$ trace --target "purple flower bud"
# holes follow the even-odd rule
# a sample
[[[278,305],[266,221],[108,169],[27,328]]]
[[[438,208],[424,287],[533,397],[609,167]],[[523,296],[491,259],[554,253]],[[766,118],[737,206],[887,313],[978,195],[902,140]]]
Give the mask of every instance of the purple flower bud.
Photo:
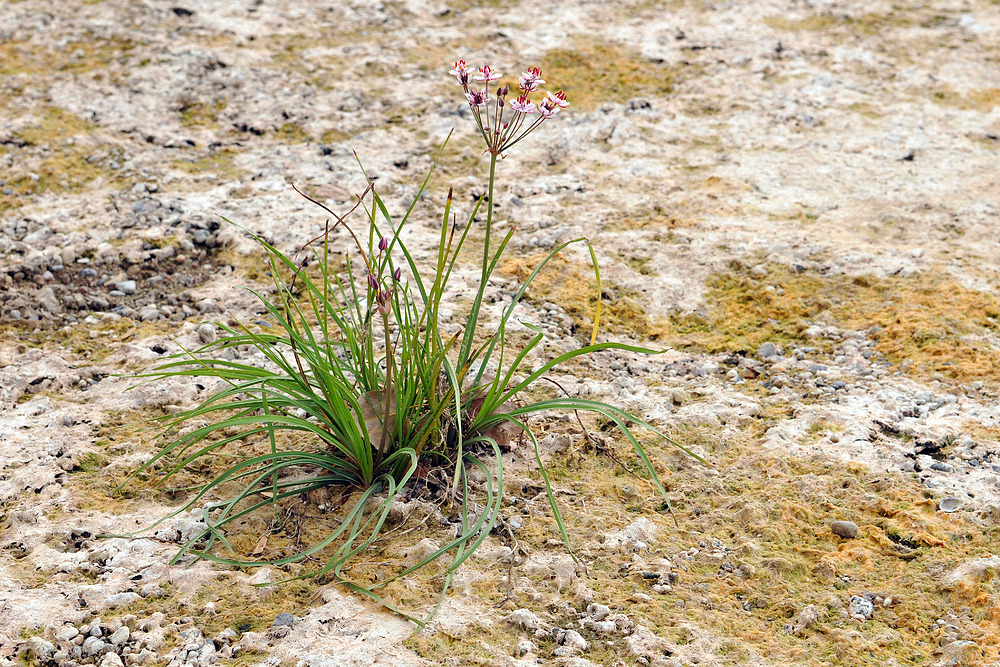
[[[496,92],[497,92],[498,97],[505,97],[509,92],[509,85],[505,85],[503,86],[498,88]]]
[[[401,267],[397,267],[394,272],[393,275],[393,279],[398,282],[401,278]]]
[[[378,278],[372,274],[367,275],[367,281],[370,288],[374,290],[377,290],[379,286]]]
[[[382,237],[378,243],[378,247],[380,251],[385,251],[389,245],[389,241],[386,237]]]

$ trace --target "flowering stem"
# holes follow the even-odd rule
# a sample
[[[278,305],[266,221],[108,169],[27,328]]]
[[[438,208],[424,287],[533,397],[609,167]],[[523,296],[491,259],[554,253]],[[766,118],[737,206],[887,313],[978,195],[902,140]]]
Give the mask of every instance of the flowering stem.
[[[381,399],[384,403],[384,410],[382,418],[382,433],[377,452],[374,470],[378,470],[381,465],[389,439],[389,431],[395,424],[390,425],[390,417],[392,417],[392,398],[395,394],[393,383],[394,352],[390,337],[388,314],[382,314],[382,321],[384,329],[386,356],[386,369],[385,384]]]
[[[487,199],[487,216],[483,249],[483,263],[480,283],[476,297],[471,307],[459,357],[459,368],[464,368],[470,357],[473,341],[478,319],[480,306],[483,298],[489,276],[490,252],[490,245],[494,204],[493,198],[494,193],[495,170],[497,162],[497,153],[491,153],[490,172],[489,177]]]

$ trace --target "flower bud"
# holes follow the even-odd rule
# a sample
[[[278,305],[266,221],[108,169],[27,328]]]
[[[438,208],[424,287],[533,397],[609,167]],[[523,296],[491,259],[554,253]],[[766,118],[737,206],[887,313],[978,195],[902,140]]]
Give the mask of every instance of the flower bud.
[[[397,267],[393,273],[393,277],[394,281],[398,282],[401,278],[401,267]]]
[[[370,288],[374,290],[377,290],[379,286],[378,278],[372,274],[367,275],[367,281]]]
[[[389,245],[389,241],[385,236],[379,239],[378,247],[380,251],[385,251]]]
[[[498,97],[505,97],[509,92],[509,85],[505,85],[498,88],[496,92]]]

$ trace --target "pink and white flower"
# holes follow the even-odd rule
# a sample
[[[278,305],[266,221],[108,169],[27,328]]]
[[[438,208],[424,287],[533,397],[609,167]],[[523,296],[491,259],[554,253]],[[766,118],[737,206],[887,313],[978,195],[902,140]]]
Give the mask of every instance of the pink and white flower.
[[[540,115],[543,119],[547,119],[551,118],[559,112],[559,107],[550,105],[547,100],[538,107]]]
[[[539,86],[545,83],[545,80],[541,78],[541,73],[539,69],[535,67],[532,67],[526,72],[521,73],[519,81],[519,88],[525,92],[532,92],[538,89]]]
[[[476,81],[483,81],[487,83],[501,78],[502,74],[493,69],[488,65],[484,65],[478,69],[477,72],[473,77]]]
[[[488,103],[488,98],[485,90],[471,90],[465,94],[471,107],[476,108],[484,106]]]
[[[462,75],[466,75],[469,73],[470,69],[465,60],[459,60],[454,63],[453,69],[449,71],[450,75],[461,78]]]
[[[547,92],[545,102],[551,106],[562,108],[568,107],[569,103],[564,92],[560,90],[556,93]]]
[[[510,102],[511,109],[518,113],[527,114],[535,113],[534,112],[536,108],[534,103],[529,100],[526,95],[520,95],[517,99]]]

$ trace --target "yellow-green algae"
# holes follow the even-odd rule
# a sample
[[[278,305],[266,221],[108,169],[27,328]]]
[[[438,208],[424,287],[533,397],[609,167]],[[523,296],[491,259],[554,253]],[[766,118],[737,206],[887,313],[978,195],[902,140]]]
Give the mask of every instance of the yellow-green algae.
[[[914,25],[913,17],[897,12],[891,12],[887,14],[868,13],[857,16],[842,14],[823,13],[810,15],[800,19],[793,19],[782,17],[772,17],[764,19],[765,24],[778,29],[795,32],[799,31],[822,32],[848,32],[858,37],[870,37],[878,34],[885,29],[895,27],[908,27]]]
[[[543,55],[539,65],[547,81],[547,88],[563,90],[572,104],[583,110],[590,110],[605,102],[624,102],[631,98],[643,96],[663,97],[671,92],[680,73],[676,67],[648,59],[626,48],[611,43],[591,41],[578,41],[570,47],[550,50]]]
[[[845,330],[864,330],[875,343],[875,349],[893,364],[904,364],[920,377],[938,374],[963,383],[977,381],[995,384],[1000,376],[1000,351],[990,341],[1000,333],[1000,301],[994,293],[976,291],[960,284],[955,278],[940,272],[928,272],[906,277],[828,275],[813,271],[794,272],[785,266],[770,265],[766,277],[753,277],[743,268],[713,275],[707,281],[706,299],[710,306],[708,317],[676,314],[650,335],[673,345],[716,353],[726,351],[753,351],[766,340],[785,345],[805,344],[829,351],[832,342],[806,338],[804,332],[821,315]]]
[[[0,44],[0,75],[11,76],[36,76],[50,74],[55,71],[61,71],[79,74],[91,72],[108,67],[113,64],[125,64],[128,55],[137,47],[135,40],[113,36],[107,37],[90,34],[86,39],[75,39],[57,48],[42,45],[29,41],[11,41]]]
[[[565,311],[573,320],[580,333],[585,333],[588,340],[598,305],[597,281],[589,259],[578,258],[570,259],[558,253],[533,280],[524,297],[531,303],[553,302]],[[650,320],[639,300],[639,295],[604,278],[602,285],[600,320],[600,330],[618,333],[628,333],[642,338],[649,332]],[[545,257],[545,252],[527,257],[513,257],[501,263],[499,270],[522,283]]]
[[[97,138],[97,127],[64,109],[54,106],[45,106],[36,112],[35,121],[12,133],[18,143],[4,147],[8,154],[13,154],[18,168],[10,171],[4,178],[3,190],[11,194],[0,194],[0,212],[23,205],[36,195],[48,192],[80,192],[100,176],[106,185],[122,184],[125,179],[120,169],[113,169],[110,163],[122,158],[121,149],[107,144]]]
[[[962,109],[988,112],[1000,104],[1000,88],[991,88],[970,90],[963,94],[957,91],[953,87],[942,85],[931,90],[931,98],[935,103],[946,106],[952,106]]]
[[[224,181],[237,181],[244,175],[245,171],[235,165],[235,159],[239,152],[234,149],[226,148],[211,150],[206,153],[200,153],[195,157],[183,159],[176,159],[172,162],[174,168],[187,173],[197,175],[210,174]]]

